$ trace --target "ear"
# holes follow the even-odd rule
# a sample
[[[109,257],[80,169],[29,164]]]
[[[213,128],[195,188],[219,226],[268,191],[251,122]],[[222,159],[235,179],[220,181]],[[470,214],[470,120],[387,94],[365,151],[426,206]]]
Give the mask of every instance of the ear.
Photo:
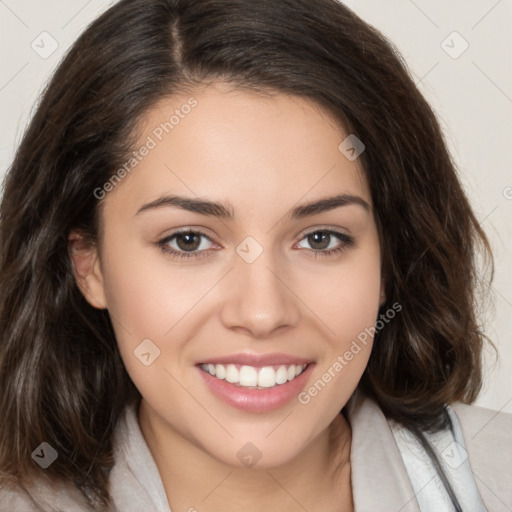
[[[106,309],[107,305],[104,286],[104,281],[97,247],[88,240],[83,233],[77,230],[73,230],[68,237],[68,250],[74,273],[75,279],[79,288],[86,299],[93,307],[100,309]]]

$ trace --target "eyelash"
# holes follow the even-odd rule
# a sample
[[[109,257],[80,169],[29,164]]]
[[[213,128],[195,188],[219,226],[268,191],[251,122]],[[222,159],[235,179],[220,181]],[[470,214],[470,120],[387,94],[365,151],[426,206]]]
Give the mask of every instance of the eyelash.
[[[165,253],[176,259],[202,258],[208,255],[206,250],[194,252],[179,251],[169,247],[169,242],[180,235],[189,234],[202,236],[211,242],[212,240],[205,234],[201,232],[188,229],[176,232],[169,236],[157,242],[156,245]],[[308,251],[313,252],[316,260],[316,256],[327,257],[339,254],[348,248],[354,245],[354,239],[347,234],[332,230],[326,229],[317,229],[303,234],[301,240],[315,233],[322,233],[336,236],[342,243],[340,246],[333,249],[321,250],[309,249]]]

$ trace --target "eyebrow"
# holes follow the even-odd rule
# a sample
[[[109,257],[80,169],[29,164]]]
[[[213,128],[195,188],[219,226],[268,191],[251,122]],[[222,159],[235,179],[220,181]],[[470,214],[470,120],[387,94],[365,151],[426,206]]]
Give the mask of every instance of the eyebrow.
[[[174,195],[172,196],[164,196],[144,205],[137,211],[136,215],[149,210],[165,207],[176,207],[203,215],[216,217],[229,220],[234,220],[235,216],[233,207],[229,203],[217,202]],[[369,212],[371,208],[368,202],[358,196],[347,194],[339,194],[339,195],[328,197],[298,206],[286,214],[289,219],[296,220],[324,212],[326,212],[342,206],[357,205]]]

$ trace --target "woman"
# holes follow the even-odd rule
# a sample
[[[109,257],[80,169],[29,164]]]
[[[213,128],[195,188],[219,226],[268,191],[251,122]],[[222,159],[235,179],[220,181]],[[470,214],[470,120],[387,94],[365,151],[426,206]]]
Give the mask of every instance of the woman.
[[[481,353],[484,340],[473,305],[479,280],[474,260],[480,250],[490,256],[489,245],[465,197],[433,112],[419,93],[395,49],[380,34],[335,0],[238,1],[122,0],[93,23],[77,41],[55,73],[26,132],[7,177],[1,209],[0,400],[5,420],[0,428],[1,510],[117,510],[121,511],[316,510],[326,511],[501,510],[511,506],[511,416],[471,406],[481,386]]]

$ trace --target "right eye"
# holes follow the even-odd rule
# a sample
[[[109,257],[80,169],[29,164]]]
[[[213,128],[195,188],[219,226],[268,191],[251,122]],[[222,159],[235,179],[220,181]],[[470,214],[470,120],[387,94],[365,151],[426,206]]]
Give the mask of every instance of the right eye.
[[[211,242],[211,239],[205,234],[201,232],[188,229],[176,232],[157,242],[157,244],[163,252],[169,254],[174,258],[180,259],[183,258],[194,258],[203,257],[208,249],[204,247],[204,244],[202,238],[203,238]]]

